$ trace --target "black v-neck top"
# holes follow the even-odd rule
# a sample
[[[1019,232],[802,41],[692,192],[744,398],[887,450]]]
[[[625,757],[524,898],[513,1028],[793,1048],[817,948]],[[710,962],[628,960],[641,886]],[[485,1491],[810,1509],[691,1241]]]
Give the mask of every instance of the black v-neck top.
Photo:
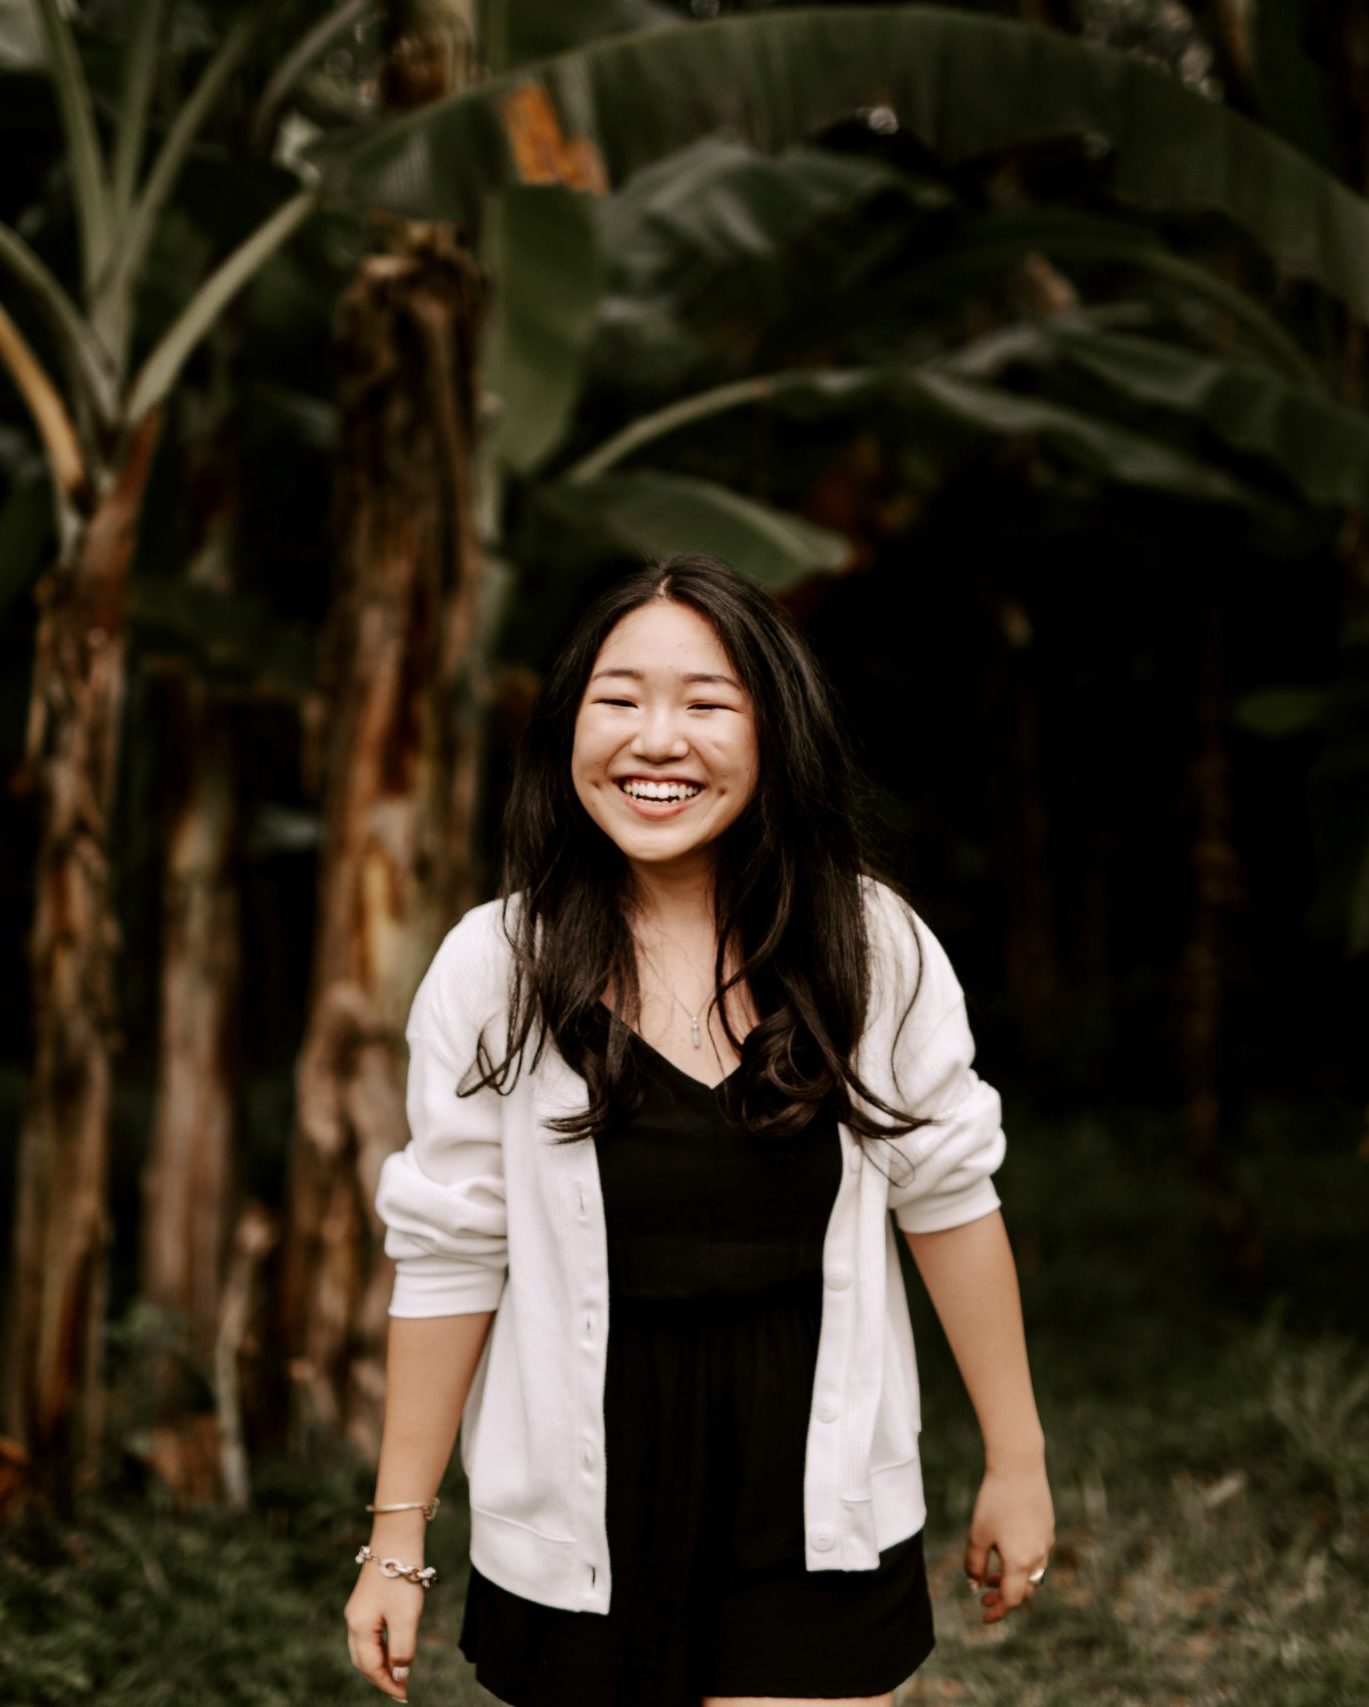
[[[732,1112],[738,1068],[713,1087],[685,1072],[631,1029],[628,1043],[648,1087],[643,1106],[630,1122],[602,1130],[596,1138],[608,1233],[610,1292],[618,1297],[665,1299],[731,1297],[821,1274],[823,1243],[842,1168],[841,1146],[834,1119],[814,1119],[800,1136],[780,1147],[750,1134]],[[605,1033],[610,1022],[609,1010],[601,1004]]]

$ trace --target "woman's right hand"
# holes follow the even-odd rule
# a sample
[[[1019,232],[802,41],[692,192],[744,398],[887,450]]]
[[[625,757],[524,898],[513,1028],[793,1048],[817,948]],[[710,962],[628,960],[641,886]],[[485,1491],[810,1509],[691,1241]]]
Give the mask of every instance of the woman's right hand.
[[[386,1577],[373,1559],[364,1562],[355,1587],[344,1610],[350,1656],[355,1667],[376,1687],[399,1702],[407,1701],[407,1680],[416,1650],[418,1629],[427,1589],[404,1577]]]

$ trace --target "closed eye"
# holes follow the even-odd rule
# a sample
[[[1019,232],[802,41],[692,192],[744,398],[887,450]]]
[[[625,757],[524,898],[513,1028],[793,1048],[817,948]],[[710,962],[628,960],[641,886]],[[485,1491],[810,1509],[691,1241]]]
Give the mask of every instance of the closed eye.
[[[725,705],[709,702],[693,702],[688,709],[732,709]],[[600,699],[594,703],[632,708],[634,702],[621,699]]]

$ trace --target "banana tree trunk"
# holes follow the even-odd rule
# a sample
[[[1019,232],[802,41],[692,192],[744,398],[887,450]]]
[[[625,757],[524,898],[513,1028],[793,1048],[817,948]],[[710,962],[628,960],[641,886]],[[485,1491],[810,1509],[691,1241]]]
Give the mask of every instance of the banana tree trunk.
[[[201,1422],[188,1419],[187,1367],[208,1375],[213,1367],[233,1200],[234,1066],[241,974],[235,860],[239,793],[230,724],[201,683],[177,676],[168,680],[170,704],[164,727],[175,732],[174,754],[183,770],[170,812],[164,872],[160,1021],[155,1115],[143,1185],[142,1294],[146,1301],[170,1313],[181,1329],[175,1351],[164,1366],[147,1371],[168,1462],[163,1468],[169,1482],[183,1455],[176,1438],[189,1425],[199,1439]]]
[[[484,685],[475,660],[481,571],[472,488],[476,346],[484,300],[483,276],[462,244],[443,227],[396,226],[393,252],[369,259],[341,304],[343,442],[338,586],[325,645],[325,678],[315,718],[324,801],[319,910],[310,1015],[297,1071],[297,1117],[281,1268],[283,1335],[290,1352],[293,1436],[341,1428],[364,1454],[378,1451],[389,1272],[372,1203],[381,1161],[405,1139],[403,1026],[412,993],[443,930],[479,896],[471,852]]]
[[[115,972],[119,935],[111,890],[110,822],[119,771],[126,649],[125,596],[140,516],[161,428],[160,412],[149,415],[131,435],[70,555],[44,575],[35,594],[40,605],[21,789],[36,794],[40,811],[35,908],[29,944],[33,1055],[19,1136],[5,1392],[8,1432],[31,1457],[35,1482],[57,1498],[88,1489],[99,1481],[103,1427],[101,1352],[110,1225],[107,1186],[113,1059],[119,1047]]]

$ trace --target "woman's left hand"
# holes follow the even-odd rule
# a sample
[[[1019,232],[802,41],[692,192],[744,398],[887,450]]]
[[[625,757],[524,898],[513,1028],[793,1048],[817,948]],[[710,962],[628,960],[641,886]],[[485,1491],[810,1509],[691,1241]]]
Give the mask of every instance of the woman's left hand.
[[[1045,1468],[1043,1464],[1028,1468],[986,1469],[973,1512],[965,1555],[965,1572],[975,1593],[986,1583],[989,1588],[979,1596],[986,1610],[982,1622],[997,1622],[1031,1598],[1039,1586],[1029,1581],[1029,1576],[1048,1564],[1055,1537],[1053,1504]],[[988,1570],[990,1549],[997,1549],[1002,1570]]]

